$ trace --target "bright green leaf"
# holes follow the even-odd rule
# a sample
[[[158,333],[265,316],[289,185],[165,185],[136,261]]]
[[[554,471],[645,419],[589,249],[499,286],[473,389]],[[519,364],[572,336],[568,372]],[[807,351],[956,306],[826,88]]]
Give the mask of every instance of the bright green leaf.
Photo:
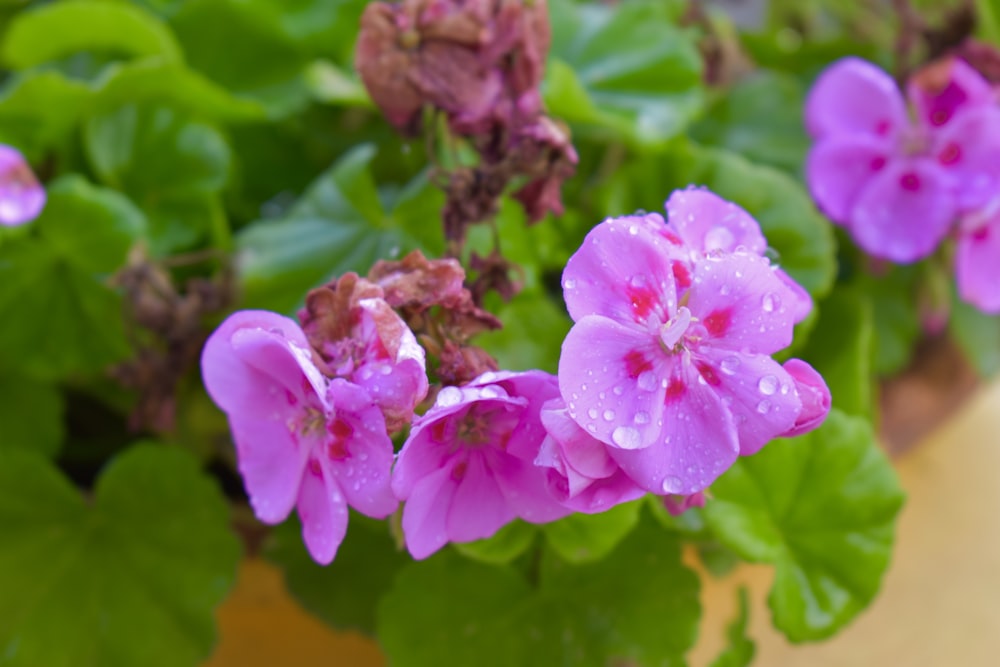
[[[477,335],[474,342],[488,351],[496,358],[502,368],[514,370],[542,369],[553,373],[557,369],[562,343],[572,324],[563,305],[541,290],[535,289],[522,292],[509,302],[491,309],[505,325],[502,329]]]
[[[321,566],[315,563],[306,551],[301,535],[301,527],[297,519],[290,519],[273,531],[269,539],[266,555],[268,559],[282,568],[289,591],[310,611],[334,627],[357,629],[370,635],[374,632],[376,604],[381,595],[388,590],[398,569],[410,561],[409,556],[397,548],[390,535],[387,523],[351,513],[347,536],[331,565]]]
[[[18,147],[32,161],[41,160],[46,150],[65,144],[88,107],[92,93],[87,84],[69,79],[55,71],[43,71],[15,75],[5,86],[3,96],[0,100],[0,142]]]
[[[80,51],[99,52],[114,55],[122,54],[133,57],[158,56],[166,60],[182,60],[181,50],[168,27],[152,15],[130,4],[85,0],[72,0],[49,4],[21,13],[12,21],[3,41],[2,58],[13,69],[25,69],[49,62]]]
[[[634,0],[614,6],[599,4],[579,4],[566,0],[550,2],[553,41],[544,94],[549,111],[554,116],[578,126],[580,130],[623,140],[643,149],[659,144],[681,132],[701,109],[704,94],[701,79],[702,62],[693,34],[678,28],[673,7],[657,0]]]
[[[861,274],[856,280],[857,289],[871,301],[874,327],[874,342],[872,371],[879,376],[892,375],[905,367],[909,361],[922,330],[918,311],[917,286],[919,271],[915,266],[884,266],[877,275]]]
[[[534,542],[538,529],[535,525],[519,520],[514,520],[504,526],[491,537],[484,539],[466,543],[457,543],[453,545],[457,551],[470,558],[492,564],[507,564],[525,552]]]
[[[776,575],[769,599],[775,626],[794,642],[824,639],[843,627],[873,600],[889,562],[896,518],[904,497],[895,473],[876,443],[869,422],[833,410],[821,428],[798,438],[773,441],[755,456],[742,458],[712,486],[713,498],[703,510],[719,540],[748,560],[775,564]]]
[[[625,538],[638,525],[641,500],[615,506],[606,512],[595,514],[575,513],[552,523],[544,525],[542,530],[550,546],[564,559],[570,562],[579,563],[601,560]]]
[[[15,666],[79,667],[176,666],[200,664],[214,644],[214,609],[233,583],[241,548],[228,527],[228,509],[215,483],[201,474],[194,460],[182,452],[151,445],[137,445],[116,458],[99,478],[92,503],[85,501],[66,479],[40,456],[19,451],[0,450],[0,522],[5,528],[0,549],[0,654],[5,664]],[[59,628],[57,641],[53,640],[53,628]]]
[[[55,385],[8,373],[0,373],[0,449],[19,448],[36,452],[50,457],[55,455],[61,445],[63,436],[63,413],[64,407],[61,393]]]

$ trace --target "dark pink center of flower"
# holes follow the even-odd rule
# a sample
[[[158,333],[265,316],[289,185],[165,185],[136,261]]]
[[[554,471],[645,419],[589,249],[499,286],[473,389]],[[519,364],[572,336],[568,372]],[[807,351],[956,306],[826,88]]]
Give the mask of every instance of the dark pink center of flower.
[[[346,459],[350,454],[347,447],[347,439],[354,433],[354,429],[342,419],[338,419],[328,426],[328,430],[332,438],[328,448],[328,454],[331,459],[338,460]]]
[[[878,135],[883,136],[887,135],[891,129],[892,125],[890,121],[885,119],[881,119],[883,120],[878,121],[876,125],[875,130]]]
[[[881,156],[877,156],[871,160],[870,164],[870,168],[874,171],[878,171],[885,167],[886,162],[886,158]]]
[[[921,185],[920,179],[917,174],[911,172],[903,175],[900,180],[900,184],[903,189],[912,192],[919,190]]]
[[[731,322],[731,312],[729,309],[713,311],[705,318],[703,323],[706,329],[711,336],[719,337],[725,334],[729,327]]]
[[[686,392],[686,386],[682,379],[676,378],[672,378],[666,389],[665,398],[665,403],[669,403],[680,399]]]
[[[989,235],[989,227],[983,227],[973,232],[972,236],[973,240],[978,241],[985,241]]]
[[[956,143],[950,143],[944,148],[938,156],[938,161],[943,165],[951,165],[956,163],[961,157],[961,149]]]
[[[949,110],[939,108],[933,111],[930,115],[931,124],[935,126],[941,126],[948,122],[951,116],[951,114]]]
[[[314,459],[310,459],[308,465],[308,469],[310,473],[317,476],[321,476],[322,472],[321,467],[318,461]]]
[[[645,287],[635,287],[630,285],[626,289],[626,293],[628,298],[631,303],[632,309],[637,319],[642,320],[646,319],[653,309],[657,301],[656,296],[651,290]]]
[[[675,260],[672,265],[672,272],[679,288],[688,288],[692,283],[691,275],[687,266],[682,262],[678,260]]]
[[[634,350],[625,355],[624,360],[626,371],[631,379],[637,379],[643,373],[652,370],[652,362],[647,359],[641,352]]]
[[[453,468],[451,472],[451,478],[456,481],[459,481],[463,479],[467,471],[468,462],[464,460],[457,463]]]

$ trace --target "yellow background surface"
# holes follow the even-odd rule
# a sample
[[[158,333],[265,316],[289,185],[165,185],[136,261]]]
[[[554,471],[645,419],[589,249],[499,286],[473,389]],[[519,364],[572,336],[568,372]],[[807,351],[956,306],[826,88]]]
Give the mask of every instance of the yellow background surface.
[[[771,577],[770,567],[744,566],[722,581],[703,577],[703,635],[691,658],[693,667],[708,665],[720,649],[725,626],[735,613],[736,589],[744,584],[750,587],[753,601],[750,633],[757,642],[757,665],[769,667],[807,666],[812,667],[994,667],[1000,664],[1000,456],[1000,382],[979,391],[956,416],[896,462],[908,499],[900,520],[893,563],[877,600],[859,619],[833,639],[823,643],[792,647],[771,626],[765,600]],[[221,641],[207,667],[346,665],[353,667],[376,667],[385,664],[374,644],[358,635],[337,633],[310,616],[285,594],[279,571],[258,559],[244,561],[236,589],[219,611]]]

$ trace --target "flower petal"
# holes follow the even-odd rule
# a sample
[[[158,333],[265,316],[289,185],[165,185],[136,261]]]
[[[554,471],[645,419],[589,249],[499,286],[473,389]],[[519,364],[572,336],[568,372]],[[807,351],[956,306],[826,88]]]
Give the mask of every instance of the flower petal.
[[[446,528],[446,520],[457,489],[457,482],[451,477],[453,461],[423,478],[415,484],[403,510],[402,526],[408,551],[416,559],[423,559],[440,549],[448,540]]]
[[[958,238],[955,261],[957,286],[959,295],[963,300],[974,305],[982,311],[991,314],[1000,314],[1000,214],[994,212],[992,219],[974,229],[962,233]]]
[[[230,417],[229,421],[237,451],[238,465],[255,516],[264,523],[275,524],[285,520],[296,502],[309,451],[308,443],[300,443],[297,436],[282,421]]]
[[[675,191],[666,202],[669,224],[687,245],[702,252],[721,251],[730,252],[741,246],[751,252],[762,254],[767,250],[767,243],[756,220],[738,205],[724,200],[708,190],[695,188]]]
[[[831,395],[825,381],[820,374],[807,363],[798,359],[791,359],[784,363],[784,368],[794,381],[796,391],[802,403],[802,408],[792,428],[781,435],[785,437],[791,437],[801,435],[814,429],[822,424],[831,408]]]
[[[783,434],[793,426],[802,409],[802,404],[789,373],[777,362],[765,355],[749,355],[703,346],[694,357],[696,366],[707,383],[712,386],[732,415],[737,429],[741,456],[747,456],[755,453],[771,440]]]
[[[302,526],[302,536],[308,550],[313,559],[321,565],[328,565],[333,559],[346,533],[348,518],[347,505],[336,483],[331,478],[323,463],[312,458],[302,479],[297,506]]]
[[[391,440],[387,434],[382,414],[363,389],[343,379],[334,379],[330,384],[327,395],[335,413],[327,425],[327,440],[324,452],[331,473],[340,486],[350,505],[363,514],[376,518],[384,518],[396,510],[398,503],[390,488],[390,473],[394,459],[394,452]]]
[[[562,279],[565,300],[571,317],[576,320],[591,314],[602,315],[623,323],[636,323],[637,327],[644,328],[646,322],[652,320],[654,325],[667,320],[676,309],[675,283],[670,262],[666,260],[672,251],[680,258],[680,246],[667,239],[668,230],[660,215],[652,214],[644,216],[630,216],[606,220],[592,229],[577,252],[568,260]]]
[[[949,58],[926,66],[911,76],[907,86],[907,94],[915,109],[919,120],[928,126],[934,128],[946,126],[950,121],[962,113],[974,108],[995,105],[996,95],[988,81],[967,63],[957,58]]]
[[[492,536],[501,527],[515,518],[514,512],[508,507],[504,496],[501,492],[492,471],[488,469],[483,453],[476,451],[470,451],[465,459],[460,461],[452,468],[452,478],[457,480],[457,488],[446,518],[446,531],[450,540],[456,542],[467,542]]]
[[[702,344],[730,350],[749,350],[754,353],[771,354],[786,347],[791,343],[795,321],[800,309],[799,296],[780,279],[766,258],[744,253],[736,253],[726,256],[714,257],[710,256],[697,263],[688,305],[692,315],[698,321],[692,327],[702,339]]]
[[[940,167],[927,158],[891,161],[862,191],[851,214],[851,231],[854,239],[868,254],[900,263],[913,262],[931,254],[944,237],[956,214],[955,202],[949,191],[947,176]]]
[[[17,226],[28,222],[38,217],[44,207],[46,200],[46,193],[20,152],[9,146],[0,144],[0,226]]]
[[[984,205],[1000,190],[1000,110],[994,106],[970,109],[959,115],[936,135],[934,145],[935,157],[948,179],[949,184],[957,197],[959,207],[968,210]]]
[[[549,492],[547,482],[545,469],[534,464],[506,454],[502,452],[490,452],[490,467],[493,472],[497,485],[504,497],[507,505],[519,518],[532,523],[546,523],[564,517],[571,513],[570,509],[564,506]]]
[[[895,134],[908,124],[905,103],[893,79],[877,66],[858,58],[848,57],[836,62],[822,73],[812,87],[805,103],[805,121],[807,129],[814,138],[821,139],[832,135],[849,134],[861,134],[887,137]]]
[[[850,215],[863,188],[884,167],[891,157],[891,144],[880,138],[863,135],[837,135],[818,142],[809,153],[806,166],[806,178],[811,193],[819,208],[834,221],[845,225],[850,223]]]
[[[558,372],[559,386],[570,416],[592,436],[607,444],[633,449],[648,446],[659,437],[660,428],[657,424],[661,417],[665,387],[662,381],[666,356],[656,339],[649,334],[641,333],[600,316],[586,316],[579,320],[568,333],[563,343]]]
[[[732,417],[712,388],[699,382],[692,365],[687,361],[674,365],[675,374],[671,379],[671,386],[681,388],[674,391],[664,408],[660,437],[647,448],[631,450],[609,447],[609,453],[636,484],[656,494],[690,494],[705,489],[736,460],[739,449],[736,429]]]

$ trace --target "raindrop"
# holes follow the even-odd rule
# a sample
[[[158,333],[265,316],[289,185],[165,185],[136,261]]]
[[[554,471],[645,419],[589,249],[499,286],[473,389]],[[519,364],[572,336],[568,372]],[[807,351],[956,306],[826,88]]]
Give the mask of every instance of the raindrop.
[[[756,409],[758,413],[762,415],[766,414],[770,411],[771,407],[771,403],[768,399],[764,399],[759,402]]]
[[[772,312],[780,306],[780,299],[775,293],[767,293],[762,298],[762,307],[765,312]]]
[[[563,286],[566,289],[570,290],[575,289],[576,285],[576,281],[572,279],[568,279],[564,281]]]
[[[639,431],[633,427],[627,426],[618,426],[612,433],[612,442],[619,447],[626,449],[637,449],[641,443]]]
[[[650,417],[649,413],[643,411],[639,411],[634,416],[634,423],[641,425],[646,424],[650,421]]]
[[[615,416],[615,412],[614,411],[609,409],[610,410],[605,410],[603,414],[603,417],[605,421],[611,421],[613,420]]]
[[[457,404],[461,401],[462,393],[458,388],[451,386],[446,386],[438,394],[436,403],[440,407],[449,407]]]
[[[723,360],[720,365],[722,372],[727,375],[734,375],[740,366],[740,360],[734,355]]]
[[[623,387],[619,386],[615,386],[612,391],[616,396],[620,396],[622,395],[624,390]]]
[[[758,388],[761,394],[768,396],[773,395],[777,389],[778,385],[778,381],[776,377],[772,375],[768,375],[761,378],[758,383]]]
[[[680,494],[683,488],[681,479],[674,476],[668,476],[663,479],[662,488],[663,492],[667,494]]]
[[[656,389],[657,381],[655,374],[651,371],[644,371],[637,377],[637,384],[639,388],[644,391],[653,391]]]
[[[594,408],[590,408],[588,411],[588,416],[592,419],[596,419],[598,416],[598,411]]]

